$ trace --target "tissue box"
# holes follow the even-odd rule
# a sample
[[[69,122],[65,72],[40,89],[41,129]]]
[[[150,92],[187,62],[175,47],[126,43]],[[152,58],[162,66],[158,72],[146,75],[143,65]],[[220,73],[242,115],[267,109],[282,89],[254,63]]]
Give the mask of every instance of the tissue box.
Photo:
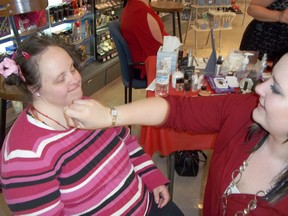
[[[170,74],[172,74],[172,72],[176,71],[177,64],[178,58],[179,49],[178,48],[176,49],[172,52],[167,52],[162,50],[163,47],[161,45],[157,53],[157,63],[156,65],[158,69],[158,66],[162,60],[167,61],[167,65],[169,68]]]

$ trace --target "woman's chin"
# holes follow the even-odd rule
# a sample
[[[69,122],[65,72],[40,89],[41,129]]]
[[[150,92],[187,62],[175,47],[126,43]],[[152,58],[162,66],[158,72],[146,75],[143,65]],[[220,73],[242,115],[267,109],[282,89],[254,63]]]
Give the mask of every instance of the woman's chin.
[[[252,119],[257,123],[259,123],[260,117],[259,109],[258,111],[257,108],[255,108],[252,113]]]
[[[259,110],[255,109],[252,114],[252,119],[253,119],[255,123],[259,124],[261,127],[265,128],[265,119],[264,121],[265,117],[263,116],[263,112],[259,112]]]

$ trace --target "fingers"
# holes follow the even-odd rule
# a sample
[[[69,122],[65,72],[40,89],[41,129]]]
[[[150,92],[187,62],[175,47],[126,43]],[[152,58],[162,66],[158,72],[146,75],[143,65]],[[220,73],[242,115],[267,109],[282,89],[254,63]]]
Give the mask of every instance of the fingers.
[[[66,112],[68,108],[67,107],[64,111],[64,115],[66,119],[67,123],[70,127],[79,128],[77,129],[83,128],[84,128],[84,127],[83,123],[73,118],[69,117],[66,113]]]
[[[158,206],[158,208],[162,208],[163,207],[169,202],[170,198],[170,196],[168,190],[166,186],[163,185],[153,190],[154,199],[156,203]]]
[[[67,107],[63,110],[65,115],[67,119],[67,123],[71,126],[73,127],[77,127],[83,129],[94,129],[105,128],[111,126],[111,121],[110,108],[105,106],[104,106],[98,102],[92,99],[82,99],[80,100],[74,100],[72,104]]]
[[[86,112],[87,108],[90,107],[89,102],[88,100],[74,100],[69,106],[64,109],[64,114],[68,117],[74,119],[79,116],[80,112],[82,114]]]
[[[154,199],[156,203],[156,205],[157,203],[159,208],[160,194],[156,192],[154,192],[154,193]]]
[[[161,208],[165,206],[169,201],[170,200],[170,196],[168,191],[169,190],[165,191],[166,190],[162,191],[160,196],[160,200],[158,204],[158,207]]]

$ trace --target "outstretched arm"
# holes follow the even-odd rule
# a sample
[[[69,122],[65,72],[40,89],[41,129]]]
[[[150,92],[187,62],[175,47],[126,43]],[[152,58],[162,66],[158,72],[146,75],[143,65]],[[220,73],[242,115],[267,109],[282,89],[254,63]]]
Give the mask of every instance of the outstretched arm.
[[[260,21],[267,22],[277,22],[288,23],[288,10],[280,11],[267,9],[266,7],[273,3],[276,0],[252,0],[247,10],[247,13],[254,18]]]
[[[147,125],[160,125],[165,121],[167,114],[169,110],[169,106],[166,100],[162,98],[158,97],[151,97],[151,98],[139,100],[129,104],[124,105],[120,105],[114,108],[118,111],[118,114],[115,126],[136,124]],[[64,111],[67,118],[68,124],[73,127],[79,126],[84,129],[96,129],[110,127],[112,126],[112,117],[110,113],[110,108],[103,105],[96,101],[92,99],[83,99],[81,100],[76,100]]]

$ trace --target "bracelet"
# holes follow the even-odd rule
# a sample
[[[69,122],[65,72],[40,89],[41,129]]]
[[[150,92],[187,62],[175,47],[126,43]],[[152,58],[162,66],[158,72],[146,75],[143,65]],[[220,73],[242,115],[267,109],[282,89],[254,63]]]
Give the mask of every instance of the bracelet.
[[[110,108],[110,112],[112,119],[112,126],[113,128],[116,124],[117,117],[118,115],[118,111],[113,107]]]

